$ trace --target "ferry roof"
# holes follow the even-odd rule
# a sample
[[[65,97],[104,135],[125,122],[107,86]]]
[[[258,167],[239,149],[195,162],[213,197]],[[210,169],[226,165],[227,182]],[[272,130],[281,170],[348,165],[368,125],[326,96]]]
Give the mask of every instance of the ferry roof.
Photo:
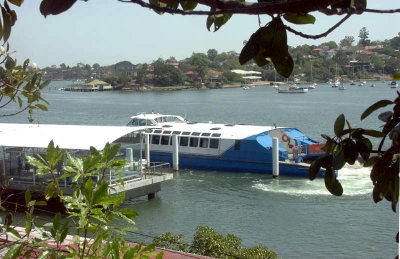
[[[164,130],[179,131],[201,132],[202,133],[206,132],[209,133],[221,133],[221,138],[238,139],[242,139],[258,134],[275,129],[275,127],[271,126],[259,126],[249,125],[235,124],[237,125],[229,124],[200,123],[191,122],[187,123],[160,123],[156,125]]]
[[[46,148],[51,140],[53,140],[55,145],[63,149],[89,150],[90,146],[92,146],[99,150],[102,150],[107,142],[111,143],[121,137],[127,134],[151,128],[147,126],[139,127],[115,126],[101,126],[67,125],[41,124],[26,124],[4,123],[0,123],[0,146],[21,147],[42,148]]]

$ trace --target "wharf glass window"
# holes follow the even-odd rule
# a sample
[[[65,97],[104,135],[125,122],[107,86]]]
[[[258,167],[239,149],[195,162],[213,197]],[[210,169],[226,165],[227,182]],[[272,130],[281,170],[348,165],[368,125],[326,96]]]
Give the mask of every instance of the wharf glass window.
[[[160,136],[158,135],[153,135],[151,141],[152,144],[159,144],[160,138]]]
[[[205,138],[200,138],[200,147],[203,148],[208,148],[209,139]]]
[[[217,149],[218,149],[219,143],[219,139],[210,139],[210,148]]]
[[[167,136],[161,136],[161,145],[168,145],[169,143],[169,138],[171,137]]]
[[[178,145],[183,146],[188,146],[188,137],[180,137],[179,142],[180,144]]]
[[[198,147],[199,139],[197,138],[190,138],[190,147]]]

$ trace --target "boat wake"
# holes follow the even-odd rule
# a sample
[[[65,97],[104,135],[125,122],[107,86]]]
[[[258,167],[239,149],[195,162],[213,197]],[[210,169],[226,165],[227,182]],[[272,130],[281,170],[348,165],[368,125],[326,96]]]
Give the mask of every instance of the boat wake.
[[[252,187],[270,193],[279,193],[289,195],[302,197],[313,196],[331,196],[331,195],[325,186],[324,179],[316,179],[312,181],[307,179],[287,178],[282,178],[278,180],[270,179],[266,179],[254,181]],[[371,194],[373,187],[369,176],[371,168],[364,168],[359,164],[351,165],[347,165],[338,172],[338,179],[341,183],[344,189],[343,196],[365,196]]]

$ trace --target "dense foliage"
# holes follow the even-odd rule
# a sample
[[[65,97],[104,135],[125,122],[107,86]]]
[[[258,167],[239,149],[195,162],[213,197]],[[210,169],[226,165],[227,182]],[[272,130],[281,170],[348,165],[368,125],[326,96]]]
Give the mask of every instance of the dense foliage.
[[[241,245],[241,239],[233,234],[228,234],[224,236],[218,233],[212,228],[204,226],[199,226],[194,234],[193,243],[190,245],[183,240],[183,235],[173,235],[172,233],[168,232],[154,238],[153,243],[158,247],[176,250],[217,258],[250,258],[248,259],[256,258],[273,259],[277,258],[277,254],[265,247],[260,245],[249,248],[243,248]]]
[[[53,198],[59,199],[65,206],[68,220],[62,220],[60,212],[56,214],[52,222],[42,225],[38,223],[39,219],[34,212],[36,207],[46,205],[46,201],[31,200],[31,193],[28,189],[25,194],[26,218],[25,236],[16,231],[12,219],[12,211],[7,214],[4,224],[0,226],[0,233],[16,240],[2,245],[0,249],[7,247],[9,249],[4,258],[17,258],[18,256],[48,258],[146,258],[155,251],[155,245],[150,245],[142,249],[142,245],[131,246],[123,237],[128,230],[135,229],[133,219],[139,215],[135,212],[127,208],[119,208],[125,197],[125,192],[114,195],[109,195],[109,184],[104,176],[106,171],[114,168],[117,175],[119,169],[125,165],[126,160],[114,158],[119,151],[120,145],[111,146],[108,142],[101,153],[91,146],[89,156],[81,157],[67,154],[50,142],[45,155],[36,154],[27,157],[29,164],[35,167],[37,175],[50,176],[50,180],[46,182],[45,195],[46,200]],[[64,190],[60,186],[60,182],[68,178],[71,182],[70,188],[74,191],[72,195],[64,194]],[[117,228],[112,223],[115,217],[126,221],[127,227]],[[73,244],[62,245],[68,235],[73,235]],[[34,238],[29,238],[33,230],[37,233]],[[58,165],[63,164],[64,158],[66,160],[62,168]],[[162,252],[157,257],[162,258]],[[124,181],[120,177],[121,185]]]

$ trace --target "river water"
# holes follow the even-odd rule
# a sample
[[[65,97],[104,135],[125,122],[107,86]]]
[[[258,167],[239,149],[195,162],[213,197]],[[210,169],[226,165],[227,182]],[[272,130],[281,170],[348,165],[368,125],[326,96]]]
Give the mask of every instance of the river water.
[[[355,165],[346,167],[339,172],[339,178],[345,189],[342,197],[334,197],[327,192],[322,179],[312,180],[282,177],[278,180],[273,180],[270,175],[208,171],[182,170],[174,175],[174,180],[162,183],[162,190],[151,202],[144,199],[126,201],[125,205],[137,211],[140,215],[136,220],[139,232],[152,237],[169,231],[175,234],[183,233],[189,243],[197,226],[210,226],[220,233],[231,233],[241,237],[244,246],[265,245],[284,258],[394,258],[398,251],[395,236],[399,228],[399,214],[391,211],[390,203],[385,200],[375,205],[371,197],[372,185],[369,179],[369,169]],[[371,104],[382,99],[394,100],[397,91],[382,82],[374,82],[376,87],[369,87],[370,83],[363,87],[346,85],[345,91],[332,88],[326,84],[321,84],[306,94],[279,94],[271,87],[261,86],[243,90],[239,88],[229,89],[156,92],[99,92],[87,93],[58,91],[54,89],[66,86],[71,82],[54,82],[44,93],[43,97],[50,102],[49,111],[36,114],[34,118],[41,123],[95,125],[125,125],[131,116],[139,112],[156,112],[181,115],[193,121],[224,123],[241,123],[261,125],[294,126],[316,140],[320,140],[323,133],[333,135],[333,122],[343,112],[353,127],[361,126],[370,128],[382,126],[374,114],[361,123],[360,115]],[[4,119],[0,122],[27,122],[25,114]],[[148,242],[152,239],[130,233],[127,240]]]

